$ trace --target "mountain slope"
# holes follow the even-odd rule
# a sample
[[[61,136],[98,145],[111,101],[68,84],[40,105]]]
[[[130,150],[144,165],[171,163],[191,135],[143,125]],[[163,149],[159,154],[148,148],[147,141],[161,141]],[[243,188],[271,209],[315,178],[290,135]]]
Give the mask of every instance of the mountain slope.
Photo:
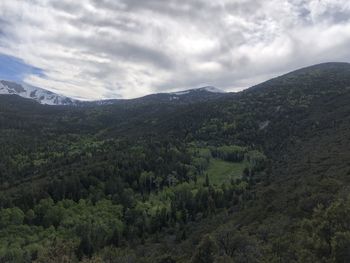
[[[0,95],[17,95],[22,97],[34,100],[42,104],[53,105],[72,105],[76,104],[76,100],[63,96],[56,94],[46,90],[40,88],[27,85],[23,85],[13,82],[1,80],[0,83]]]
[[[344,88],[344,85],[342,85],[347,83],[349,76],[349,63],[333,62],[329,62],[315,65],[303,68],[272,79],[265,82],[257,85],[249,89],[249,93],[261,89],[265,89],[265,91],[269,91],[277,88],[281,89],[285,89],[291,92],[301,91],[307,94],[313,92],[326,92]],[[332,86],[332,82],[336,83],[341,85],[333,85]],[[341,81],[344,83],[339,83]]]

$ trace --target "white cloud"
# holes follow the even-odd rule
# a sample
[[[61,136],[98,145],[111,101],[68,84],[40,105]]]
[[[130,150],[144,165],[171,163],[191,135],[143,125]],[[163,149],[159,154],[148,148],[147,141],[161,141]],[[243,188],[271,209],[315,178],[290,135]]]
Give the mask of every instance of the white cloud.
[[[93,0],[79,1],[57,0],[1,0],[0,5],[0,52],[20,58],[26,63],[43,70],[44,76],[26,76],[25,82],[55,91],[68,96],[94,99],[118,97],[131,98],[155,92],[198,87],[202,85],[210,85],[229,90],[242,89],[270,77],[299,67],[321,62],[341,60],[350,62],[350,3],[345,0],[275,0],[263,1],[251,0],[219,1],[195,0],[184,1],[176,0],[150,0],[146,1],[132,0]]]

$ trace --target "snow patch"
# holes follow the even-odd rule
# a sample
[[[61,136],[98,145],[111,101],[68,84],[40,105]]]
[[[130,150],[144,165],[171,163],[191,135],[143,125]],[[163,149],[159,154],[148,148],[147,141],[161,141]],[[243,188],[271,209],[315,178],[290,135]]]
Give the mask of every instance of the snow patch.
[[[209,86],[201,88],[198,90],[204,90],[208,92],[217,93],[224,93],[226,92],[222,90],[212,86]]]
[[[26,98],[32,99],[42,104],[53,105],[74,105],[77,101],[74,100],[67,97],[56,94],[47,90],[36,87],[23,84],[23,85],[12,82],[6,81],[0,81],[0,94],[5,95],[3,94],[8,94],[17,95]]]
[[[171,101],[175,100],[179,100],[179,97],[175,96],[172,96],[168,99]]]
[[[189,94],[191,91],[192,90],[188,90],[186,91],[174,92],[170,94],[172,94],[180,96],[182,95]]]
[[[175,92],[169,93],[171,94],[179,96],[188,94],[200,91],[204,91],[212,93],[224,93],[226,92],[222,90],[212,86],[208,86],[206,87],[202,87],[202,88],[186,90],[182,91]]]

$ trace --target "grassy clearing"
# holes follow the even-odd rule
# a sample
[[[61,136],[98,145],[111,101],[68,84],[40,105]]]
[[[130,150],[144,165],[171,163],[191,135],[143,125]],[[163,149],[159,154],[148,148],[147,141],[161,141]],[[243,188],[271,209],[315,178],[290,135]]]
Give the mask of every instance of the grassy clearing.
[[[204,174],[206,173],[208,174],[210,182],[214,184],[218,185],[225,182],[229,182],[231,178],[240,178],[244,169],[247,165],[247,163],[245,162],[236,163],[224,161],[219,159],[211,159],[210,162],[209,166],[207,170]],[[205,174],[199,180],[204,182],[205,178]]]

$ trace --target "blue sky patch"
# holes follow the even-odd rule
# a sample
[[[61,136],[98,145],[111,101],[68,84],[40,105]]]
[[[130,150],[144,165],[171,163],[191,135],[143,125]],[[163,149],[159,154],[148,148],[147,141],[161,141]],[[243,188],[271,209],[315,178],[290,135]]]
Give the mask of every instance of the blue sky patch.
[[[22,61],[22,60],[15,57],[10,56],[2,54],[0,54],[0,79],[5,80],[9,80],[19,82],[23,81],[24,78],[28,75],[32,75],[32,74],[36,75],[43,76],[44,74],[43,70],[40,69],[27,64]]]

